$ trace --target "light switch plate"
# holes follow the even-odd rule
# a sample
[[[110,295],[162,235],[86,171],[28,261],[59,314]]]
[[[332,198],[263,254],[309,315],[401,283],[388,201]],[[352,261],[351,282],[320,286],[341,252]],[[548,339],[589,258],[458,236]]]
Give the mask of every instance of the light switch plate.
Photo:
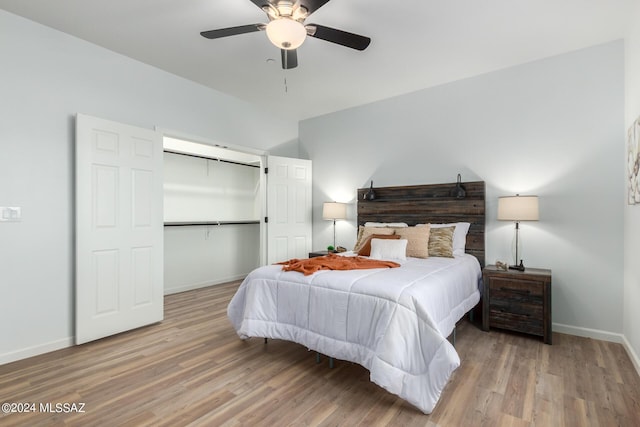
[[[0,222],[17,222],[21,221],[21,207],[0,207]]]

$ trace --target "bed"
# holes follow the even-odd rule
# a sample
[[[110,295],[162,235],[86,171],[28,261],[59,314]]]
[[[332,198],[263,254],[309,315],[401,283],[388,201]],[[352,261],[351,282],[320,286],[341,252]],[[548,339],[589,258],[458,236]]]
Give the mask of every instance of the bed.
[[[358,222],[360,226],[372,221],[390,223],[403,221],[408,225],[465,222],[469,224],[464,252],[448,257],[408,258],[398,261],[401,267],[343,271],[323,270],[307,276],[295,271],[283,271],[281,264],[259,267],[246,277],[228,306],[228,316],[240,338],[261,337],[289,340],[330,357],[357,363],[369,369],[371,381],[406,400],[427,414],[432,412],[453,371],[460,365],[460,360],[453,346],[447,339],[460,319],[478,304],[481,268],[484,263],[484,182],[464,183],[467,196],[463,198],[452,197],[455,184],[375,188],[375,199],[367,198],[367,189],[358,189]]]

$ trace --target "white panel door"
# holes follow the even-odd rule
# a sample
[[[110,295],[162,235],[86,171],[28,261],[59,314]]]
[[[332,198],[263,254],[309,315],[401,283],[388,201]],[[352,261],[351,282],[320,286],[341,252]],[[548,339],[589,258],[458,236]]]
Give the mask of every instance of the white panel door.
[[[163,150],[161,133],[79,114],[76,123],[76,345],[163,320]]]
[[[307,160],[270,156],[267,159],[268,172],[267,177],[267,214],[268,218],[267,229],[267,260],[269,264],[294,258],[307,258],[312,246],[312,162]]]

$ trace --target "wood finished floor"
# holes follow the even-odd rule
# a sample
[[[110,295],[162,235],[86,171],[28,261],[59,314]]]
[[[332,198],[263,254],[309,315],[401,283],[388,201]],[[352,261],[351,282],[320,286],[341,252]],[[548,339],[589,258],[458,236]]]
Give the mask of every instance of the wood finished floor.
[[[326,358],[321,364],[315,364],[315,354],[296,344],[271,339],[266,346],[262,339],[239,340],[227,319],[225,308],[238,286],[237,282],[166,296],[165,320],[161,323],[83,345],[0,366],[0,402],[85,403],[84,414],[25,413],[0,414],[0,426],[76,425],[81,426],[302,426],[306,425],[345,426],[640,426],[640,379],[621,345],[555,333],[551,347],[534,338],[494,331],[486,333],[464,320],[458,328],[456,348],[462,360],[432,415],[425,415],[407,403],[370,382],[368,372],[358,365],[338,360],[334,369],[329,369]]]

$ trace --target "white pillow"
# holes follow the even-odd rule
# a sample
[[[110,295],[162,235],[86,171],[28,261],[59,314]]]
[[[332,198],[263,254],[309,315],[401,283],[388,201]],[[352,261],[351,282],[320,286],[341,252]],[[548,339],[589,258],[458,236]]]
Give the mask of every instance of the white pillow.
[[[371,240],[371,253],[369,258],[381,260],[395,260],[406,261],[406,249],[408,240],[404,239],[377,239],[375,238]]]
[[[371,222],[367,222],[363,225],[366,227],[388,227],[401,228],[408,227],[408,225],[409,224],[400,222],[396,223],[389,223]]]
[[[455,226],[453,238],[453,255],[461,255],[465,253],[466,245],[466,236],[470,227],[470,223],[466,222],[457,222],[459,223],[437,224],[430,224],[431,228],[439,228],[446,227]],[[419,224],[415,226],[424,226],[427,224]]]

